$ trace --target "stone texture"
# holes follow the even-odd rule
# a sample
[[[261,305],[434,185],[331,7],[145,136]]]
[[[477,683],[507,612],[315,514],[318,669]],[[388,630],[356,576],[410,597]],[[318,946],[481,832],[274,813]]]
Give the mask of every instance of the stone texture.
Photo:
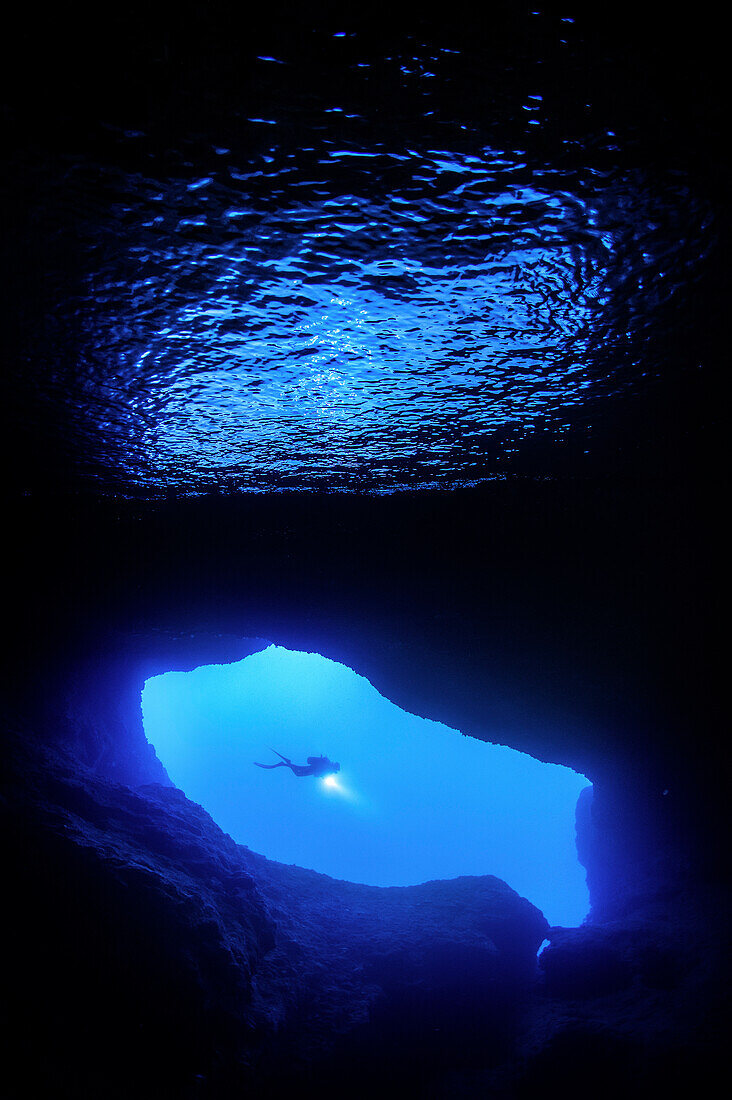
[[[592,1075],[627,1091],[644,1075],[646,1091],[662,1078],[692,1086],[720,1054],[726,987],[727,854],[723,845],[727,785],[718,694],[708,688],[718,661],[698,629],[710,574],[699,569],[687,530],[700,520],[673,492],[667,498],[564,485],[379,501],[307,498],[237,502],[202,501],[141,508],[18,506],[11,528],[18,531],[6,690],[7,725],[43,755],[8,778],[8,894],[15,899],[12,944],[26,974],[14,987],[13,1048],[52,1093],[85,1097],[127,1095],[143,1081],[150,1097],[224,1096],[228,1088],[291,1091],[302,1080],[337,1094],[350,1065],[369,1097],[391,1080],[402,1095],[536,1095],[544,1080],[574,1092]],[[320,653],[350,665],[396,703],[477,737],[496,740],[584,771],[594,786],[577,809],[578,849],[589,879],[594,933],[554,932],[542,979],[511,994],[501,976],[500,930],[459,925],[462,903],[446,910],[458,933],[425,929],[421,948],[404,942],[401,931],[417,910],[405,907],[386,925],[391,946],[379,940],[375,918],[363,936],[345,894],[322,896],[304,872],[280,868],[276,881],[248,854],[259,900],[243,925],[232,907],[225,849],[200,856],[214,886],[196,883],[194,869],[160,870],[180,842],[176,797],[142,730],[138,691],[148,674],[243,657],[265,641]],[[474,970],[502,996],[474,1007],[471,984],[454,977]],[[53,752],[65,754],[63,793],[27,794],[45,775],[59,783]],[[335,933],[346,922],[358,956],[342,954]],[[88,842],[68,839],[86,804]],[[41,570],[30,564],[36,546],[53,547]],[[129,814],[138,824],[123,844],[118,822]],[[46,816],[68,796],[77,810]],[[311,892],[322,900],[294,917]],[[420,975],[431,966],[432,994]]]
[[[490,876],[383,889],[341,882],[310,871],[276,864],[233,842],[203,810],[170,785],[146,784],[134,789],[101,777],[64,755],[15,745],[12,783],[4,786],[4,835],[13,841],[6,859],[6,882],[14,899],[11,940],[24,961],[7,985],[14,1005],[13,1044],[30,1058],[29,1088],[52,1088],[74,1076],[81,1095],[89,1095],[105,1078],[105,1066],[113,1066],[119,1095],[134,1087],[136,1095],[159,1096],[161,1088],[216,1096],[255,1086],[288,1090],[305,1071],[336,1090],[343,1067],[359,1064],[361,1078],[373,1083],[386,1066],[422,1064],[424,1074],[436,1073],[443,1064],[503,1058],[514,1037],[519,1011],[536,972],[536,951],[548,928],[540,912],[499,880]]]

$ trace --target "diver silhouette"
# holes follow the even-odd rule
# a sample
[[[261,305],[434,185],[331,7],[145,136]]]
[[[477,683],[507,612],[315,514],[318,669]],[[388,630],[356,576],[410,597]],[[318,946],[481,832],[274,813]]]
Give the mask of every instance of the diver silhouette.
[[[306,765],[293,764],[290,759],[284,756],[275,750],[271,750],[282,759],[278,762],[270,765],[254,762],[256,766],[267,769],[272,769],[280,767],[289,767],[295,776],[301,777],[310,776],[321,777],[336,773],[340,770],[340,764],[331,762],[327,757],[308,757]]]

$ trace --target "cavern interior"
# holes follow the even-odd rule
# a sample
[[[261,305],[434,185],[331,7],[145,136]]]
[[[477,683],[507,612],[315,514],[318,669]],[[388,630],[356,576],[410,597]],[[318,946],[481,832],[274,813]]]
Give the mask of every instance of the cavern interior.
[[[2,797],[7,923],[5,1073],[15,1096],[213,1100],[296,1095],[443,1098],[645,1095],[680,1087],[704,1097],[721,1065],[727,1028],[727,756],[724,731],[723,544],[724,191],[721,179],[723,42],[714,20],[619,3],[610,13],[574,5],[458,4],[438,17],[406,4],[359,14],[323,2],[262,11],[220,0],[212,4],[130,4],[121,12],[15,13],[4,47],[3,301],[10,453],[6,469],[7,643]],[[143,729],[142,689],[153,676],[240,661],[273,645],[339,662],[403,711],[588,777],[576,808],[576,849],[589,889],[590,913],[577,927],[552,926],[538,905],[489,868],[483,873],[382,888],[274,860],[233,837],[172,782]]]

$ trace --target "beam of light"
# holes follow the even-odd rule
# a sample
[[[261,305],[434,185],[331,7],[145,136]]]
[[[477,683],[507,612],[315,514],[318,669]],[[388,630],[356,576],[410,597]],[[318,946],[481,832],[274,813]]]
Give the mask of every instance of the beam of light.
[[[321,786],[325,793],[329,795],[333,794],[338,795],[341,799],[354,805],[363,803],[363,801],[353,788],[349,787],[343,780],[342,775],[331,774],[321,779]]]

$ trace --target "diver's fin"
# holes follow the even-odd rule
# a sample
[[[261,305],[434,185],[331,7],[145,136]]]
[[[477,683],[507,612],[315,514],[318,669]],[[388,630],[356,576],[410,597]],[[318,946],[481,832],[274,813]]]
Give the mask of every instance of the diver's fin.
[[[255,766],[257,766],[261,768],[270,769],[276,768],[282,766],[286,766],[284,763],[280,762],[273,764],[268,765],[259,763],[254,761]]]
[[[285,763],[289,765],[292,762],[287,757],[282,754],[281,754],[276,750],[270,748],[270,751],[272,751],[282,759]]]

